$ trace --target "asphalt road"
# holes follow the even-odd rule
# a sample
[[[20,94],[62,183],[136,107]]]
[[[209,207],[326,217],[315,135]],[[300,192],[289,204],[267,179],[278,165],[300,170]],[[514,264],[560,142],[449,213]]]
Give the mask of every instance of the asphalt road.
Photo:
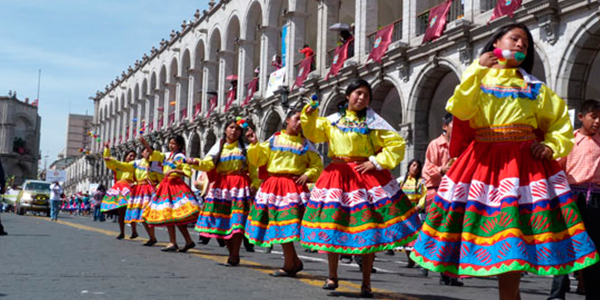
[[[181,300],[190,299],[350,299],[359,298],[361,274],[356,264],[339,264],[340,288],[333,292],[320,289],[327,274],[326,255],[305,252],[297,245],[305,267],[298,278],[274,278],[268,275],[282,265],[281,248],[276,246],[271,254],[263,253],[264,249],[257,247],[255,254],[241,251],[242,261],[240,267],[230,268],[222,266],[228,253],[213,240],[207,245],[200,245],[186,253],[164,253],[158,250],[166,244],[160,243],[153,247],[141,247],[147,236],[142,226],[138,228],[141,237],[134,240],[115,240],[118,230],[117,224],[110,222],[93,222],[90,217],[59,215],[59,222],[52,222],[47,218],[1,213],[0,217],[9,235],[0,237],[0,300],[17,299],[122,299],[126,300],[143,299]],[[497,299],[497,283],[495,278],[464,278],[465,287],[439,286],[437,273],[424,278],[418,276],[418,270],[405,268],[406,258],[405,253],[399,252],[395,256],[377,255],[375,265],[377,272],[372,278],[375,297],[381,299],[430,300]],[[522,280],[522,300],[546,300],[552,282],[550,277],[527,275]],[[158,229],[157,234],[159,241],[166,242],[168,238],[165,229]],[[568,300],[585,299],[580,295],[568,294]],[[192,233],[193,238],[197,241],[199,235]],[[127,236],[132,232],[128,226]]]

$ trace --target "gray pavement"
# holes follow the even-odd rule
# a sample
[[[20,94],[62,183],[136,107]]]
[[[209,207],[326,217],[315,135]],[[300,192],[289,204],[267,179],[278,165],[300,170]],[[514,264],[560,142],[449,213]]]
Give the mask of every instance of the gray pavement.
[[[222,266],[228,252],[213,240],[207,245],[198,245],[188,253],[164,253],[158,250],[165,244],[149,247],[141,247],[146,235],[143,227],[137,226],[141,237],[134,240],[115,240],[119,227],[113,222],[93,222],[90,217],[59,215],[59,222],[51,222],[46,218],[1,213],[0,217],[9,235],[0,237],[0,300],[5,299],[177,299],[351,299],[358,298],[361,274],[356,264],[339,264],[340,287],[336,292],[325,291],[320,288],[327,274],[326,255],[304,252],[298,244],[298,250],[304,262],[305,270],[296,278],[274,278],[267,275],[282,265],[281,250],[278,246],[269,254],[263,253],[264,249],[257,247],[255,254],[241,251],[242,262],[240,267],[230,268]],[[428,300],[497,299],[497,283],[495,278],[464,278],[465,287],[439,286],[437,273],[424,278],[418,276],[418,270],[405,268],[406,258],[404,252],[389,256],[379,253],[374,264],[378,271],[372,278],[376,298],[385,299]],[[522,280],[522,300],[542,300],[547,298],[551,282],[551,277],[527,275]],[[159,241],[166,242],[168,238],[165,229],[158,229],[157,234]],[[568,300],[583,300],[583,296],[568,293]],[[132,228],[126,227],[128,237]],[[196,242],[199,235],[192,233]]]

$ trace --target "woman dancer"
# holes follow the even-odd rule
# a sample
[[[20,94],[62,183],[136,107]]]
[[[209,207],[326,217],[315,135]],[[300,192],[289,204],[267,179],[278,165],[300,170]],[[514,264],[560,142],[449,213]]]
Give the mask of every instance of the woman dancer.
[[[200,232],[201,236],[225,239],[229,255],[225,266],[238,266],[240,261],[239,253],[248,213],[253,199],[250,188],[251,182],[248,173],[246,147],[242,138],[243,127],[236,120],[230,119],[225,124],[224,137],[210,150],[204,159],[189,159],[188,163],[192,164],[196,169],[207,172],[216,170],[214,178],[210,178],[212,185],[204,200],[204,204],[196,225],[196,230]]]
[[[191,238],[187,228],[187,224],[192,223],[197,219],[199,209],[199,205],[190,187],[182,180],[182,176],[191,177],[191,170],[189,165],[185,164],[185,155],[182,153],[185,148],[185,142],[182,136],[177,135],[170,138],[168,146],[171,152],[164,154],[156,150],[153,150],[142,136],[140,140],[147,150],[152,153],[150,161],[162,162],[163,166],[164,178],[160,183],[150,203],[143,211],[142,215],[145,222],[150,226],[167,226],[170,242],[166,247],[160,250],[167,252],[186,252],[196,245]],[[180,230],[186,242],[185,246],[179,250],[177,244],[175,226]]]
[[[408,164],[406,175],[399,183],[400,187],[407,197],[416,208],[419,213],[422,220],[424,219],[424,214],[423,214],[427,190],[424,179],[422,177],[422,165],[421,161],[417,159],[413,159]],[[410,254],[415,242],[413,241],[406,244],[404,247],[408,260],[407,268],[414,268],[415,262],[410,258]]]
[[[156,171],[151,169],[150,155],[155,151],[151,148],[144,148],[142,152],[142,159],[134,161],[133,166],[135,170],[135,178],[137,183],[133,188],[131,197],[127,207],[125,218],[125,222],[131,224],[142,223],[149,236],[149,240],[142,245],[146,246],[151,246],[157,243],[154,228],[149,226],[143,219],[143,210],[149,206],[156,189],[155,187],[158,183]],[[158,171],[162,174],[162,168]]]
[[[134,182],[134,173],[133,162],[136,156],[136,152],[131,150],[126,153],[123,162],[117,160],[111,156],[108,142],[104,142],[104,160],[107,168],[113,171],[115,184],[107,192],[101,204],[101,213],[117,211],[120,233],[116,239],[124,239],[125,216],[127,205],[130,200],[132,185]],[[138,236],[135,224],[130,225],[132,229],[131,240]]]
[[[284,252],[284,263],[282,268],[270,275],[277,277],[293,277],[304,268],[296,253],[293,241],[300,241],[300,231],[304,205],[308,200],[310,195],[306,183],[310,181],[315,182],[323,168],[321,159],[313,144],[302,136],[302,131],[300,119],[301,110],[292,110],[286,117],[286,129],[277,133],[267,141],[259,144],[256,135],[253,130],[249,129],[246,135],[251,144],[248,149],[248,160],[251,165],[259,167],[266,165],[269,176],[261,185],[256,196],[248,218],[245,235],[252,243],[262,247],[270,247],[274,244],[281,244]]]
[[[544,84],[530,75],[534,61],[534,41],[527,27],[522,24],[510,24],[500,28],[485,46],[480,57],[465,71],[461,82],[445,107],[454,117],[451,147],[467,142],[464,152],[451,148],[451,154],[461,154],[443,178],[411,256],[418,264],[430,270],[456,276],[497,276],[499,284],[499,299],[504,300],[520,300],[519,285],[522,271],[543,275],[567,274],[598,262],[598,254],[584,227],[576,202],[570,191],[566,175],[555,160],[568,154],[573,145],[573,131],[565,102]],[[494,54],[494,48],[498,52],[510,52],[512,57],[500,60]],[[544,141],[536,141],[536,131],[540,131]],[[467,131],[474,134],[474,140],[465,139]],[[524,54],[525,60],[516,59]]]
[[[359,79],[351,82],[346,91],[346,101],[341,112],[325,118],[320,118],[316,109],[309,105],[304,108],[301,119],[303,132],[308,139],[316,143],[328,142],[332,161],[317,180],[306,208],[302,225],[302,245],[308,248],[327,251],[329,263],[329,278],[324,285],[324,289],[332,290],[338,287],[337,267],[340,254],[363,255],[361,297],[372,297],[370,277],[375,252],[389,250],[414,240],[420,224],[416,211],[388,170],[396,167],[403,158],[405,143],[394,128],[368,107],[372,98],[372,90],[368,82]]]

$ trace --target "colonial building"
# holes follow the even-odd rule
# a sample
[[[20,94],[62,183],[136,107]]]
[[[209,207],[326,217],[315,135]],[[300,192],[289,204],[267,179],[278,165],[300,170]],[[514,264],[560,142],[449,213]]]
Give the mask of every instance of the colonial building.
[[[0,158],[7,177],[14,177],[14,184],[19,185],[23,183],[25,179],[37,179],[38,161],[40,157],[40,131],[41,119],[38,113],[37,106],[30,103],[28,99],[20,102],[15,95],[7,97],[0,97]]]
[[[117,154],[127,149],[141,147],[137,141],[141,127],[159,149],[167,144],[166,139],[171,133],[182,134],[187,142],[186,154],[201,158],[222,135],[224,122],[227,118],[240,115],[249,118],[255,125],[261,139],[267,138],[281,127],[287,108],[298,105],[313,93],[319,96],[322,116],[334,112],[339,101],[344,99],[344,90],[351,79],[358,77],[368,80],[375,89],[371,106],[393,125],[407,141],[405,162],[414,157],[423,159],[427,144],[441,132],[441,120],[446,102],[459,82],[462,72],[479,56],[481,47],[500,26],[516,21],[525,23],[534,35],[536,55],[534,75],[544,81],[575,109],[585,98],[600,97],[600,92],[590,79],[600,75],[600,63],[596,57],[600,46],[600,1],[554,0],[525,0],[512,19],[506,16],[489,22],[497,0],[453,0],[445,32],[438,40],[422,44],[423,35],[427,27],[429,11],[444,0],[224,0],[217,3],[211,2],[207,10],[196,12],[192,21],[184,21],[178,31],[174,31],[95,96],[94,130],[103,141],[109,141]],[[328,29],[336,23],[352,24],[354,35],[354,55],[346,61],[338,76],[326,79],[339,38],[339,32]],[[367,60],[377,29],[390,24],[394,25],[393,42],[380,64]],[[301,89],[291,89],[303,56],[298,50],[305,44],[311,45],[316,55],[316,65]],[[273,93],[267,93],[269,75],[276,70],[270,63],[276,54],[284,58],[286,82]],[[226,112],[226,97],[230,84],[226,77],[236,75],[239,83],[233,108]],[[259,87],[249,103],[243,104],[256,68],[258,68]],[[110,179],[109,172],[102,167],[96,178],[104,183]],[[101,151],[101,143],[94,141],[92,150]],[[209,114],[212,104],[217,108]]]

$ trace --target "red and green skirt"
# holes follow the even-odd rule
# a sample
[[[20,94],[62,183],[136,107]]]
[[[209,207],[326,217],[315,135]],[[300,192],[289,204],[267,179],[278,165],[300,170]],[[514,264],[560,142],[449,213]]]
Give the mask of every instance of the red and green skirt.
[[[598,262],[598,254],[586,231],[578,210],[575,199],[570,191],[566,176],[556,161],[536,160],[531,155],[531,141],[486,142],[474,141],[463,153],[444,177],[428,213],[411,256],[417,263],[429,270],[460,276],[488,276],[514,271],[524,271],[542,275],[554,275],[567,274]]]
[[[123,207],[127,207],[131,194],[131,183],[127,181],[123,180],[118,180],[106,193],[101,204],[101,212],[107,212],[118,209]]]
[[[126,212],[125,217],[125,222],[127,223],[144,222],[143,217],[143,209],[150,205],[153,196],[155,191],[155,187],[151,184],[147,183],[139,183],[133,187],[132,194],[128,203]]]
[[[308,201],[310,194],[306,185],[299,185],[295,183],[295,177],[290,175],[279,175],[273,174],[267,180],[263,182],[256,196],[247,221],[245,234],[251,243],[255,244],[262,247],[268,247],[274,244],[281,244],[300,240],[301,225],[302,217],[304,210],[304,203]]]
[[[143,220],[150,226],[159,226],[180,225],[192,223],[196,220],[199,212],[199,205],[193,193],[185,182],[181,178],[177,177],[167,176],[162,180],[157,189],[149,204],[143,211],[142,216]]]
[[[322,173],[311,192],[311,197],[307,204],[302,223],[301,244],[307,248],[345,254],[365,254],[392,249],[405,244],[415,239],[421,224],[416,210],[410,201],[401,190],[397,182],[388,170],[376,171],[370,171],[364,174],[359,173],[354,169],[357,163],[331,163]]]
[[[218,174],[215,178],[214,183],[204,199],[204,204],[197,221],[195,230],[199,232],[201,236],[228,239],[237,233],[243,233],[253,199],[250,189],[250,180],[247,174]]]

